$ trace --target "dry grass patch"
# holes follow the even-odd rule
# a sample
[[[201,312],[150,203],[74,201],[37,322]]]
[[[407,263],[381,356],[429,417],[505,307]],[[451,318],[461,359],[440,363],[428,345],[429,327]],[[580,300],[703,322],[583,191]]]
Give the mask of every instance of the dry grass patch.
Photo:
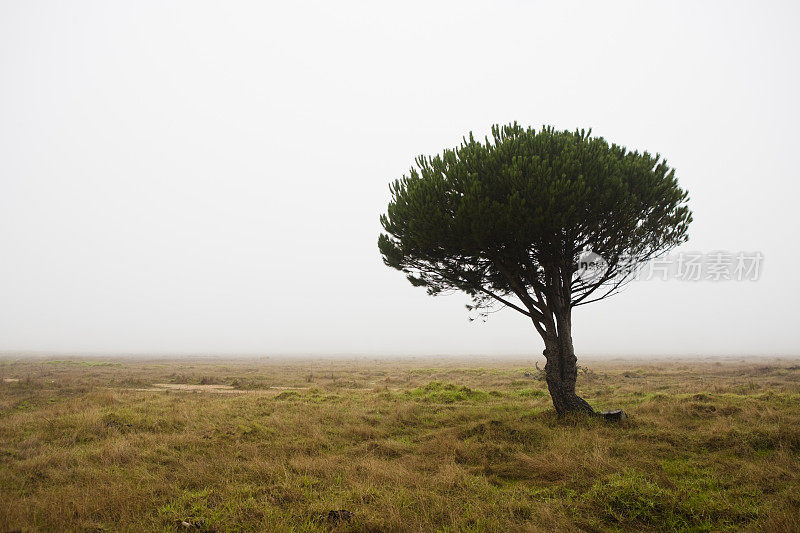
[[[556,419],[544,385],[530,362],[429,360],[421,361],[148,361],[58,360],[0,360],[0,530],[104,530],[175,531],[180,520],[209,531],[327,531],[526,531],[577,530],[795,531],[800,520],[800,368],[796,361],[685,361],[646,363],[596,362],[580,375],[579,388],[597,408],[623,407],[632,419],[615,426],[584,418]]]

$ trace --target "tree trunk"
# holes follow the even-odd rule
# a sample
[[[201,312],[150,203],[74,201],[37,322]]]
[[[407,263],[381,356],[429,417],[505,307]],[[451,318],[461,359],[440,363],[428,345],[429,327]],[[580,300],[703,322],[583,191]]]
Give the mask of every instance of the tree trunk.
[[[559,331],[557,337],[553,339],[545,339],[546,348],[543,353],[546,359],[545,374],[548,387],[554,406],[559,416],[563,416],[569,413],[582,413],[595,414],[593,408],[582,398],[577,395],[575,391],[577,376],[577,359],[575,355],[571,337],[571,322],[568,315],[559,320]]]

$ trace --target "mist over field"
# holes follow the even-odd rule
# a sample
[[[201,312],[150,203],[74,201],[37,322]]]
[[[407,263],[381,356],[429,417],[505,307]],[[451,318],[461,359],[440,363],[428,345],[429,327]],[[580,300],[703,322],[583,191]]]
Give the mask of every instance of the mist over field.
[[[383,265],[375,243],[389,196],[388,183],[406,173],[417,155],[438,153],[472,130],[481,139],[494,123],[593,129],[593,133],[630,148],[663,153],[690,197],[694,217],[689,240],[678,252],[763,254],[756,281],[640,281],[612,299],[575,310],[575,348],[579,355],[792,355],[800,349],[795,327],[800,315],[792,297],[800,293],[794,200],[800,183],[793,154],[800,141],[798,7],[795,3],[614,3],[406,3],[390,6],[370,2],[218,3],[3,2],[0,17],[0,352],[191,354],[487,354],[510,355],[541,354],[542,345],[527,319],[505,309],[485,322],[469,322],[463,295],[431,298]]]
[[[0,531],[310,532],[797,532],[800,528],[800,257],[798,216],[800,121],[800,4],[793,2],[522,2],[210,1],[6,0],[0,3]]]

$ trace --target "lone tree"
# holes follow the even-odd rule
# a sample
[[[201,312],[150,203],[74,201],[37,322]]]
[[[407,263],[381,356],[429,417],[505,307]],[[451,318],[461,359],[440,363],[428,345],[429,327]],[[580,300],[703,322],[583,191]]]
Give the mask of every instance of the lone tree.
[[[409,174],[390,185],[392,199],[381,221],[384,231],[377,242],[385,264],[404,272],[413,285],[426,287],[430,295],[456,290],[465,291],[474,301],[468,308],[484,315],[497,306],[508,307],[530,318],[544,343],[546,381],[557,413],[594,412],[591,406],[575,392],[577,368],[571,333],[573,308],[612,296],[633,277],[636,267],[686,241],[691,214],[687,206],[688,194],[680,188],[672,170],[659,155],[630,151],[585,131],[558,131],[549,126],[538,131],[515,124],[492,127],[492,138],[479,143],[471,133],[459,146],[432,157],[419,156]]]

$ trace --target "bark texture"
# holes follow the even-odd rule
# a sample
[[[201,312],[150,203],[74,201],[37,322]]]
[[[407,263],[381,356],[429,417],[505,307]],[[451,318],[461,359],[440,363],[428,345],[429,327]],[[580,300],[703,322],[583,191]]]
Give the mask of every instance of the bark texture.
[[[594,415],[595,411],[585,400],[575,393],[578,370],[571,333],[573,300],[572,296],[572,271],[556,269],[545,270],[546,283],[544,293],[538,290],[534,293],[539,303],[538,307],[529,295],[526,301],[524,292],[520,290],[518,296],[530,308],[533,325],[544,341],[545,347],[543,354],[546,358],[545,377],[554,407],[560,417],[572,413],[583,413]],[[575,254],[569,251],[564,255],[570,257]],[[538,309],[542,311],[538,316],[533,313]]]
[[[582,398],[576,394],[577,368],[577,359],[575,355],[571,335],[571,317],[568,311],[557,316],[557,330],[544,338],[546,347],[543,353],[546,359],[545,374],[547,385],[556,411],[561,416],[571,413],[582,413],[595,414],[593,408]]]

